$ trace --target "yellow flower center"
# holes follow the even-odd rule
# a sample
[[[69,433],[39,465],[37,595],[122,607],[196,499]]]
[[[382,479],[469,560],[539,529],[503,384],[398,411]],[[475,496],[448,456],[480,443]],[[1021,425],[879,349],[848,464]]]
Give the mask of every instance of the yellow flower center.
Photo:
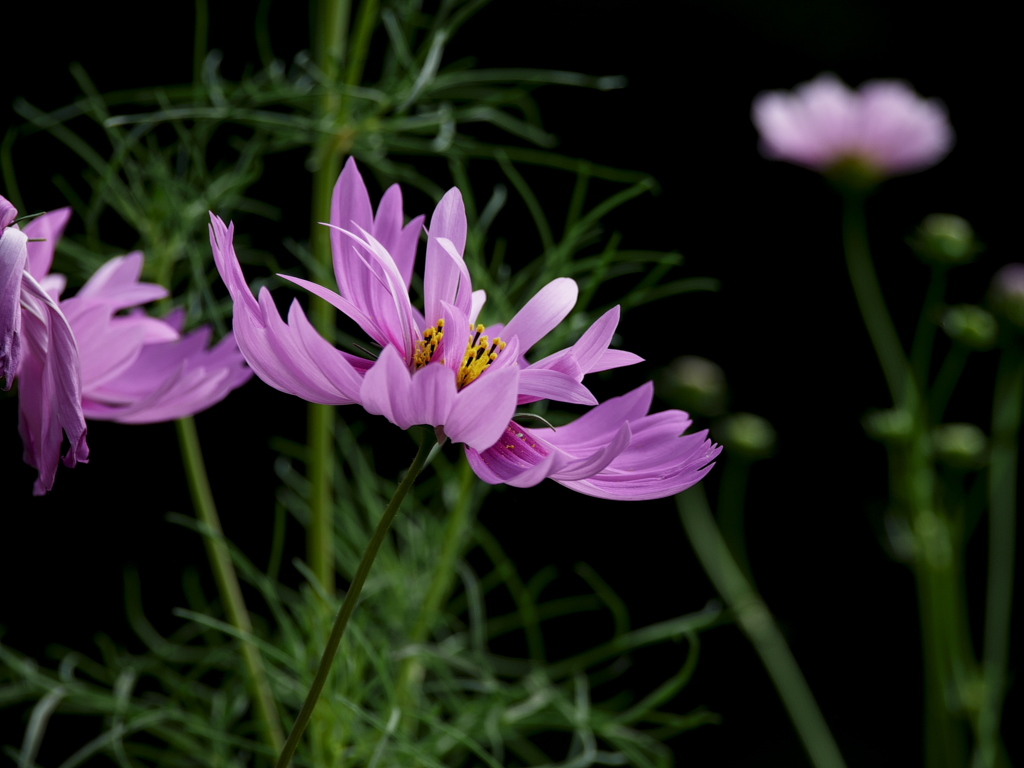
[[[501,351],[505,349],[506,343],[496,337],[493,341],[483,334],[485,328],[481,323],[474,328],[471,324],[466,350],[462,364],[457,374],[457,387],[461,389],[479,377],[482,372],[496,359]],[[444,320],[440,318],[435,326],[425,329],[422,339],[418,341],[413,360],[415,369],[420,369],[429,363],[445,335]],[[446,362],[442,358],[441,363]]]

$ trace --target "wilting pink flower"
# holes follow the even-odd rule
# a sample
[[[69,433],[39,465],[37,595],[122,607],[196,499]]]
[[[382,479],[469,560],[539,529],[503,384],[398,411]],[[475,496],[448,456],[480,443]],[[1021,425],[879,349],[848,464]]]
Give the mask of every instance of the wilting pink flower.
[[[34,219],[22,231],[13,223],[18,213],[5,198],[0,197],[0,377],[5,379],[5,389],[9,389],[15,377],[19,377],[20,429],[24,444],[24,460],[39,471],[34,492],[42,494],[52,487],[64,434],[70,445],[63,462],[69,467],[88,460],[89,452],[81,400],[81,368],[77,343],[69,322],[48,289],[56,285],[56,279],[46,279],[55,241],[67,220],[70,211],[58,212]]]
[[[865,83],[854,92],[832,74],[824,73],[813,80],[797,86],[793,92],[773,91],[761,93],[753,101],[752,118],[760,135],[762,152],[769,158],[783,160],[825,173],[841,164],[855,163],[879,178],[922,170],[939,162],[951,149],[954,137],[944,105],[936,99],[923,99],[905,82],[897,80],[873,80]]]
[[[70,216],[70,209],[61,209],[35,219],[24,229],[29,239],[27,275],[42,286],[48,300],[56,306],[72,332],[80,362],[79,412],[87,418],[134,424],[160,422],[193,415],[218,402],[252,376],[230,335],[213,348],[208,348],[211,332],[206,326],[182,337],[183,311],[173,311],[165,320],[147,316],[138,305],[168,297],[165,287],[140,281],[144,256],[138,252],[112,259],[99,268],[73,298],[59,299],[66,283],[64,276],[49,273],[56,245]],[[41,377],[50,361],[44,351],[29,343],[18,370],[20,429],[24,441],[26,462],[40,470],[34,493],[44,493],[52,487],[61,437],[51,435],[53,399]]]
[[[578,291],[574,280],[559,277],[541,289],[506,325],[483,326],[476,321],[486,299],[483,291],[474,292],[463,254],[468,229],[460,191],[452,188],[435,207],[428,233],[424,274],[425,313],[411,305],[409,289],[423,217],[403,226],[401,191],[396,184],[387,190],[374,214],[364,182],[350,157],[335,188],[331,215],[333,262],[340,293],[303,279],[283,276],[329,302],[354,321],[381,349],[373,360],[338,350],[315,331],[296,301],[292,301],[286,324],[265,287],[255,299],[246,283],[233,248],[233,228],[211,214],[211,239],[216,263],[234,301],[234,331],[240,348],[256,374],[271,386],[315,403],[358,404],[404,429],[417,425],[433,425],[439,437],[466,444],[478,475],[488,482],[506,482],[507,472],[488,469],[492,447],[504,440],[518,405],[545,399],[592,405],[598,402],[581,382],[585,374],[640,362],[635,354],[608,348],[620,317],[617,306],[598,319],[573,346],[531,364],[525,357],[532,347],[558,325],[574,306]],[[665,496],[699,481],[717,450],[702,434],[679,439],[686,419],[684,414],[646,416],[646,406],[622,409],[606,403],[578,422],[585,426],[565,432],[570,436],[622,414],[607,444],[596,437],[562,445],[559,438],[545,440],[558,456],[537,462],[529,479],[518,477],[518,485],[533,484],[548,476],[584,492],[623,498]],[[653,451],[632,437],[668,423],[681,428],[672,435],[658,430],[665,443]],[[607,479],[630,472],[639,487]]]

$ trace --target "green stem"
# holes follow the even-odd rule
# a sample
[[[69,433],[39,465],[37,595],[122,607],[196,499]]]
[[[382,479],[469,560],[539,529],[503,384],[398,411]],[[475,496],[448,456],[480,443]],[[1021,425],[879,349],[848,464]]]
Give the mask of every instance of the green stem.
[[[433,432],[424,429],[418,451],[410,467],[385,510],[363,555],[337,616],[309,692],[289,735],[277,763],[277,768],[287,768],[309,721],[324,686],[345,629],[354,609],[370,569],[380,548],[405,497],[422,469],[433,442]]]
[[[333,541],[334,451],[334,406],[311,403],[308,408],[308,444],[307,467],[311,485],[310,498],[310,523],[307,533],[307,557],[310,568],[327,594],[333,595],[335,574]],[[320,107],[321,117],[337,122],[338,98],[336,86],[341,61],[345,52],[349,6],[344,0],[323,0],[318,4],[313,31],[313,41],[317,64],[326,77]],[[319,222],[329,221],[331,197],[340,162],[335,139],[327,136],[313,154],[320,161],[314,170],[311,244],[316,261],[325,276],[332,273],[332,259],[329,232]],[[326,301],[312,302],[311,313],[312,321],[317,330],[330,341],[334,335],[334,310]]]
[[[948,271],[944,266],[933,266],[924,303],[911,348],[910,363],[916,381],[925,389],[930,377],[931,360],[935,337],[937,330],[936,314],[941,306],[945,295]]]
[[[971,661],[962,646],[955,642],[961,631],[957,624],[958,590],[951,587],[950,575],[959,569],[954,560],[963,549],[955,540],[945,517],[936,507],[935,477],[928,432],[929,418],[918,388],[926,379],[916,380],[913,375],[927,376],[923,371],[911,369],[883,298],[869,250],[864,211],[864,195],[849,191],[844,198],[843,232],[846,259],[856,299],[895,405],[909,413],[913,425],[907,444],[889,446],[892,461],[890,473],[891,493],[898,509],[907,514],[914,534],[915,552],[913,565],[917,583],[921,628],[924,683],[924,711],[925,765],[931,767],[960,765],[964,742],[957,685],[959,672],[969,668]],[[912,358],[917,369],[929,368],[933,327],[921,325],[916,339]],[[927,305],[937,302],[943,290],[943,281],[935,280],[928,292]]]
[[[978,763],[988,768],[996,765],[1000,749],[1000,724],[1009,654],[1015,550],[1016,497],[1018,466],[1018,438],[1021,422],[1021,405],[1024,398],[1024,356],[1017,347],[1011,346],[1004,351],[997,374],[993,408],[992,446],[989,476],[989,560],[983,653],[983,669],[984,691],[978,721]]]
[[[876,273],[871,260],[864,215],[864,197],[856,193],[847,193],[844,198],[843,225],[844,250],[852,285],[858,305],[885,376],[894,405],[912,410],[916,404],[916,397],[908,363],[880,289]]]
[[[210,533],[203,537],[207,553],[229,621],[241,635],[253,635],[252,625],[224,537],[206,471],[194,419],[190,417],[176,421],[178,437],[191,495],[198,517]],[[283,737],[274,702],[261,655],[256,645],[250,642],[241,642],[241,651],[256,712],[267,742],[276,754],[281,748]]]
[[[735,614],[740,627],[754,647],[769,674],[813,765],[817,768],[845,768],[845,763],[805,679],[772,615],[761,598],[754,590],[731,554],[715,522],[702,487],[697,486],[677,496],[677,504],[682,522],[692,546],[705,571],[725,602]]]

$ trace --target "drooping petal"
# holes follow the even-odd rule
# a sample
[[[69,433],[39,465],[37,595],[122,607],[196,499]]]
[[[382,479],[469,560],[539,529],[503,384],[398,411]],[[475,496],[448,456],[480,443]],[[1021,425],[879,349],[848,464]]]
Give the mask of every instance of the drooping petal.
[[[67,320],[56,303],[29,273],[24,272],[22,285],[24,314],[23,321],[27,350],[19,376],[25,375],[19,390],[19,426],[24,443],[25,461],[40,472],[33,491],[39,496],[52,488],[62,441],[61,431],[67,436],[69,448],[63,462],[69,467],[88,460],[89,452],[86,440],[87,429],[81,407],[81,371],[76,340]]]
[[[337,350],[314,331],[296,303],[289,314],[291,325],[286,325],[282,320],[267,290],[263,289],[258,303],[245,282],[232,245],[233,225],[226,227],[218,217],[211,215],[211,241],[218,269],[228,288],[234,302],[233,328],[239,348],[256,375],[275,388],[314,402],[330,404],[346,404],[358,402],[361,374],[343,353]]]
[[[8,391],[20,367],[22,338],[22,317],[21,298],[23,277],[28,259],[26,234],[16,229],[8,227],[0,230],[0,378],[4,379],[4,389]],[[9,219],[13,221],[16,212],[4,198],[0,197],[0,204],[6,204],[7,208],[0,208],[4,220]]]

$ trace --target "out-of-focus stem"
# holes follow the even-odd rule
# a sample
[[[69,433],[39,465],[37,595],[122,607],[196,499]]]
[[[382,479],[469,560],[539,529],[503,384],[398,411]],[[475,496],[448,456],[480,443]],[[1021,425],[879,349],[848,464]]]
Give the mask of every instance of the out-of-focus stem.
[[[964,646],[956,641],[961,634],[958,591],[954,576],[961,571],[954,561],[963,551],[942,512],[936,507],[935,474],[929,442],[929,418],[919,389],[926,372],[911,370],[884,301],[870,255],[864,211],[864,195],[850,191],[844,197],[843,236],[846,260],[857,302],[886,379],[894,403],[911,417],[911,432],[904,443],[889,446],[891,460],[891,492],[895,506],[907,515],[914,534],[914,570],[917,582],[921,627],[924,683],[924,719],[925,765],[929,768],[962,766],[965,745],[960,700],[963,674],[971,662]],[[923,370],[929,366],[933,327],[922,321],[914,345],[914,364]],[[941,300],[942,281],[933,283],[927,301],[930,305]]]
[[[998,764],[1000,752],[1000,725],[1009,653],[1015,552],[1018,443],[1024,396],[1024,354],[1014,345],[1004,351],[997,374],[993,407],[992,446],[989,473],[989,562],[982,664],[984,688],[978,722],[978,747],[975,758],[975,766],[992,768]]]
[[[926,388],[926,383],[929,379],[932,353],[938,324],[935,317],[937,310],[941,307],[945,294],[948,272],[944,266],[939,265],[931,267],[931,274],[923,308],[919,318],[911,349],[910,362],[915,379],[922,388]]]
[[[864,196],[856,193],[848,193],[844,198],[843,225],[844,250],[848,269],[857,302],[886,379],[894,404],[912,411],[916,406],[916,398],[907,360],[881,292],[870,254],[864,217]]]
[[[698,485],[677,496],[679,513],[688,537],[705,571],[729,608],[734,612],[740,627],[754,647],[769,674],[813,765],[817,768],[845,768],[845,763],[805,679],[772,615],[763,601],[750,585],[732,556],[712,516],[702,487]]]
[[[296,749],[322,691],[349,619],[353,612],[370,569],[380,548],[405,497],[422,469],[434,441],[432,432],[424,428],[417,454],[384,512],[365,551],[341,606],[319,664],[313,683],[277,762],[277,768],[287,768]]]
[[[199,519],[212,534],[203,537],[207,553],[229,621],[242,635],[252,635],[251,622],[223,534],[204,463],[194,420],[190,417],[176,421],[178,437],[191,495]],[[283,736],[260,652],[256,645],[250,642],[241,641],[241,650],[255,709],[267,743],[276,753],[282,748]]]
[[[310,522],[307,534],[307,557],[309,566],[327,594],[333,594],[335,577],[333,527],[334,406],[310,404],[308,408],[308,441],[307,468],[310,484]],[[317,65],[324,74],[323,92],[320,105],[320,118],[338,125],[338,80],[345,49],[349,11],[348,0],[321,0],[311,21],[314,53]],[[341,163],[334,136],[325,136],[313,155],[319,162],[313,173],[313,194],[311,243],[315,259],[325,274],[330,274],[332,263],[329,233],[320,223],[330,220],[330,206],[333,187]],[[315,301],[311,306],[312,323],[328,340],[334,336],[334,310],[327,302]]]

